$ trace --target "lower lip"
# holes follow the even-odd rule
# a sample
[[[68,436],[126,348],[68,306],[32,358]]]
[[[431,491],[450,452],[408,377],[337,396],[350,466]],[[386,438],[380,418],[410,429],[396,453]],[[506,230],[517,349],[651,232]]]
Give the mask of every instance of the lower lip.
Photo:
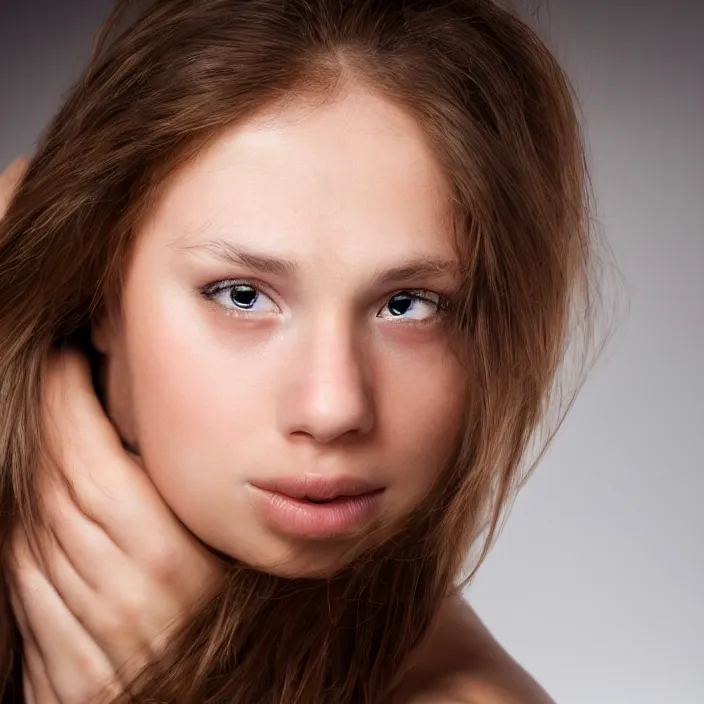
[[[354,497],[340,497],[328,503],[318,504],[298,499],[282,494],[254,487],[261,500],[261,510],[266,521],[275,529],[286,534],[303,538],[329,538],[349,535],[372,521],[380,511],[382,490]]]

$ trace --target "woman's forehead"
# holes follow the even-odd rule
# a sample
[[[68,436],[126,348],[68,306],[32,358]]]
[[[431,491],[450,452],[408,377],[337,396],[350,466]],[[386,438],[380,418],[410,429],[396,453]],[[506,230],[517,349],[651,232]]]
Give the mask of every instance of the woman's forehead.
[[[448,229],[448,192],[440,169],[419,128],[402,110],[373,96],[355,96],[291,117],[287,114],[242,123],[224,132],[166,182],[151,218],[154,229],[168,233],[170,241],[180,247],[201,247],[214,240],[249,249],[253,244],[284,254],[289,260],[302,256],[307,244],[317,250],[347,241],[350,246],[414,250],[419,258],[452,258]]]

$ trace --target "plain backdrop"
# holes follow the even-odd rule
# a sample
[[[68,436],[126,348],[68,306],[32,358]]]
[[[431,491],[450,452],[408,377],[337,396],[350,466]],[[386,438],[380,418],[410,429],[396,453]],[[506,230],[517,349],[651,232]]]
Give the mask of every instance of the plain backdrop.
[[[566,68],[580,95],[599,214],[629,288],[630,309],[543,462],[517,499],[501,537],[468,591],[469,600],[506,648],[544,685],[559,704],[702,704],[704,700],[704,534],[702,437],[704,433],[704,82],[704,4],[700,1],[553,0],[541,3],[535,23]],[[0,0],[0,165],[34,149],[35,140],[85,63],[95,30],[111,4],[106,0]]]

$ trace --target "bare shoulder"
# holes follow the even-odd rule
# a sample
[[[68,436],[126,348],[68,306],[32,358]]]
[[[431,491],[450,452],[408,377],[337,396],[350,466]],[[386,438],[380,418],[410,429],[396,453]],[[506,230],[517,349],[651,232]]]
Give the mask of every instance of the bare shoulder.
[[[439,614],[434,627],[414,659],[414,663],[394,700],[394,704],[555,704],[548,694],[520,664],[516,662],[491,634],[470,606],[460,596],[447,599]]]

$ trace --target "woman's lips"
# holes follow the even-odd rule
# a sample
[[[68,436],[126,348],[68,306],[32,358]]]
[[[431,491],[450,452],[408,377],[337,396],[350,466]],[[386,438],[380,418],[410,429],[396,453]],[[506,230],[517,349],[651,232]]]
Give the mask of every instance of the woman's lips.
[[[349,477],[327,478],[304,476],[251,483],[264,519],[273,529],[291,536],[313,539],[338,537],[355,532],[378,516],[381,508],[381,496],[384,489],[357,478]]]

